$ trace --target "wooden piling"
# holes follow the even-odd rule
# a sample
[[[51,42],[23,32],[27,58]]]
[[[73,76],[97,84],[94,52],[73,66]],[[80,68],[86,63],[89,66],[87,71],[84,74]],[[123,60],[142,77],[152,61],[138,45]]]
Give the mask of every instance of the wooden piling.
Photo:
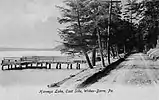
[[[56,64],[56,69],[58,69],[59,63]]]
[[[11,69],[9,67],[10,65],[8,63],[8,69]]]
[[[71,64],[67,64],[67,69],[69,69],[69,65]]]
[[[31,62],[30,67],[33,67],[33,64]]]
[[[72,69],[72,64],[70,64],[70,69]]]
[[[38,65],[40,64],[36,63],[36,67],[38,67]]]
[[[80,63],[78,66],[79,70],[80,68]]]
[[[45,65],[46,63],[46,69],[48,64],[46,61]]]
[[[2,64],[2,70],[4,70],[4,66]]]
[[[78,63],[76,63],[76,69],[78,69]]]
[[[11,63],[10,67],[11,65],[11,70],[13,66]]]
[[[19,64],[19,68],[22,68],[22,66],[23,65]]]
[[[28,68],[28,64],[26,62],[26,68]]]
[[[51,69],[51,62],[49,65],[49,69]]]
[[[4,67],[3,69],[3,64],[1,70],[2,69],[3,71]],[[2,59],[2,61],[2,65],[4,62]]]
[[[80,69],[80,63],[77,63],[76,68],[76,69]]]
[[[61,69],[61,62],[59,65],[59,69]]]

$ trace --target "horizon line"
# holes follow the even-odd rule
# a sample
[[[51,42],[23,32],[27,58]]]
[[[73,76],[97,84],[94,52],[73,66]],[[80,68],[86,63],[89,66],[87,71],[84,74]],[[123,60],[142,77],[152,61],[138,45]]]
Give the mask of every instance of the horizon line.
[[[0,51],[45,51],[43,50],[48,51],[55,51],[54,48],[24,48],[10,47],[0,47]]]

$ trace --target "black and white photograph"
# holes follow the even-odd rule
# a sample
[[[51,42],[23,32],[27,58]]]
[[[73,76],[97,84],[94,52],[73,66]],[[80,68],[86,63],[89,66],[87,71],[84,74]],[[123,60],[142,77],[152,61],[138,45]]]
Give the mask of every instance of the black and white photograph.
[[[0,100],[159,100],[159,0],[0,0]]]

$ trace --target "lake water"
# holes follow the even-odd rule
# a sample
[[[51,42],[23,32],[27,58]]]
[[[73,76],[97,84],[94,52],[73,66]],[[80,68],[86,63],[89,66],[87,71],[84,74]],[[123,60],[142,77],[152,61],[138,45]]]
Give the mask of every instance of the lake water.
[[[28,56],[64,56],[64,54],[61,54],[60,51],[0,51],[0,58],[7,57],[15,57]]]
[[[62,69],[55,69],[56,64],[53,64],[52,67],[54,69],[34,69],[18,70],[2,71],[0,67],[0,86],[4,86],[6,87],[16,85],[44,85],[44,84],[46,85],[56,81],[56,82],[68,77],[69,75],[74,74],[82,70],[76,70],[76,64],[73,64],[73,69],[71,69],[67,70],[66,65],[67,64],[62,64]],[[13,57],[30,56],[65,56],[65,55],[60,53],[60,51],[4,51],[2,52],[1,50],[0,55],[0,62],[3,58],[4,57]],[[87,68],[86,64],[83,64],[83,68]],[[82,68],[82,65],[81,66]]]

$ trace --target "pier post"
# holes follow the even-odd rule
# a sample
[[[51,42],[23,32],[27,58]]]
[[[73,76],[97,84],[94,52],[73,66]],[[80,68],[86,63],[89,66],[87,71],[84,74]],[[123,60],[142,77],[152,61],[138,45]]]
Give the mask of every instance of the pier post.
[[[13,66],[13,65],[11,64],[10,66],[12,70]]]
[[[51,62],[49,65],[49,69],[51,69]]]
[[[32,67],[33,64],[31,62],[30,66]]]
[[[28,64],[26,62],[26,68],[28,68]]]
[[[76,63],[76,69],[78,69],[78,63]]]
[[[69,64],[70,66],[69,62],[67,65],[67,69],[69,69]]]
[[[56,64],[56,69],[58,69],[59,63]]]
[[[22,66],[23,65],[19,64],[19,67],[22,68]]]
[[[2,59],[2,61],[2,65],[4,62]],[[3,69],[3,65],[2,66],[2,71]]]
[[[8,63],[8,69],[11,69],[9,67],[10,65]]]
[[[80,64],[79,62],[78,68],[80,69]]]
[[[80,69],[80,63],[77,63],[76,69]]]
[[[76,63],[76,69],[79,69],[79,65],[80,64]]]
[[[61,62],[59,65],[59,69],[61,69]]]
[[[38,67],[38,65],[40,64],[36,63],[36,67]]]
[[[4,70],[4,66],[2,64],[2,70]]]
[[[13,64],[13,68],[15,69],[16,64]]]
[[[48,64],[46,61],[46,69]]]
[[[70,69],[72,69],[72,64],[70,64]]]

